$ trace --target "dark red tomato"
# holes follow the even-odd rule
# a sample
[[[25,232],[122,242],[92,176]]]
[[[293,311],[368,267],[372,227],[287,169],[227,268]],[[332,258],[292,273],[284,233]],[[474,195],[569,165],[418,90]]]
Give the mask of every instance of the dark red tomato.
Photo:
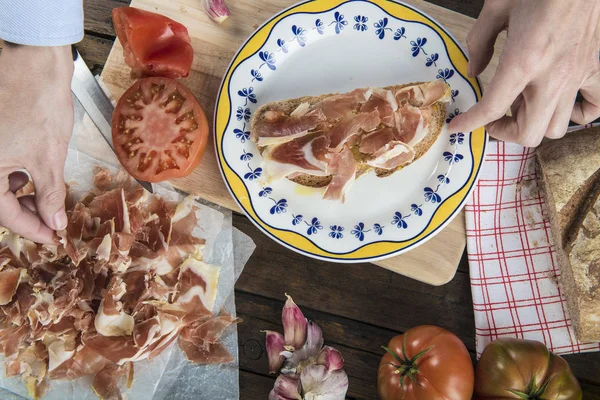
[[[158,76],[174,78],[188,77],[194,54],[187,28],[181,24],[162,15],[130,7],[113,8],[112,15],[113,22],[119,40],[123,46],[125,61],[132,69],[131,77]]]
[[[112,136],[115,151],[120,162],[134,178],[151,182],[158,182],[188,175],[199,163],[207,145],[209,130],[207,118],[202,108],[192,93],[182,84],[172,79],[154,77],[140,79],[123,94],[118,103],[112,118]]]
[[[512,338],[501,338],[487,345],[476,367],[475,399],[482,400],[537,399],[568,400],[582,400],[582,392],[579,384],[565,360],[549,351],[542,342]]]
[[[474,373],[472,361],[465,346],[457,336],[441,328],[434,326],[419,326],[409,330],[403,334],[392,338],[387,347],[387,352],[380,361],[378,375],[378,394],[384,400],[471,400],[474,384]]]

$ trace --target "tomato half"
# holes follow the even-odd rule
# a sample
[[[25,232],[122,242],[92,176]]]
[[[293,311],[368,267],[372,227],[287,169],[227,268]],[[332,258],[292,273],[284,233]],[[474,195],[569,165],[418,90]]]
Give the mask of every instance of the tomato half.
[[[387,347],[387,352],[380,361],[378,375],[378,394],[384,400],[471,400],[474,384],[474,373],[472,361],[465,346],[457,336],[439,327],[426,325],[413,328],[403,334],[392,338]]]
[[[132,77],[157,76],[176,78],[188,77],[194,54],[187,28],[183,25],[162,15],[131,7],[113,8],[112,15],[113,22],[119,40],[123,46],[125,61],[132,69]]]
[[[112,119],[112,135],[115,152],[120,162],[131,175],[137,179],[152,182],[158,182],[188,175],[199,163],[207,145],[209,130],[207,118],[202,108],[192,93],[182,84],[172,79],[152,77],[138,80],[123,95],[119,100]]]
[[[475,397],[480,400],[529,399],[578,400],[582,399],[582,392],[579,384],[566,361],[560,357],[550,352],[543,343],[536,341],[508,338],[503,338],[490,343],[485,349],[476,367]]]

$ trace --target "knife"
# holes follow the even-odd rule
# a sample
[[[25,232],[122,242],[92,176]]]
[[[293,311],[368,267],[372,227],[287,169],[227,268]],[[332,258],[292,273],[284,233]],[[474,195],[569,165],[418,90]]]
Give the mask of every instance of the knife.
[[[113,151],[114,147],[112,140],[111,125],[112,116],[114,109],[113,105],[85,63],[76,49],[72,47],[73,58],[74,62],[74,70],[71,88],[73,93]],[[141,186],[153,194],[152,183],[135,179]]]

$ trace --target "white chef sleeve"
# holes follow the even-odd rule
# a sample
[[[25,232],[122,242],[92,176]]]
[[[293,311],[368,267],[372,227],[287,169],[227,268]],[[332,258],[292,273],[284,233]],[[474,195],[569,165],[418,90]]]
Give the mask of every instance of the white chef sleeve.
[[[83,37],[83,11],[82,0],[0,0],[0,39],[17,44],[43,46],[51,46],[68,45],[80,41]]]

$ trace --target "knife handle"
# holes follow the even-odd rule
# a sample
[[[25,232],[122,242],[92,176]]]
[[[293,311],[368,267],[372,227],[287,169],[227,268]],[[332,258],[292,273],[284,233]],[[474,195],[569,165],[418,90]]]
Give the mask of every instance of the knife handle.
[[[79,58],[79,54],[74,44],[71,45],[72,57],[74,62]]]

